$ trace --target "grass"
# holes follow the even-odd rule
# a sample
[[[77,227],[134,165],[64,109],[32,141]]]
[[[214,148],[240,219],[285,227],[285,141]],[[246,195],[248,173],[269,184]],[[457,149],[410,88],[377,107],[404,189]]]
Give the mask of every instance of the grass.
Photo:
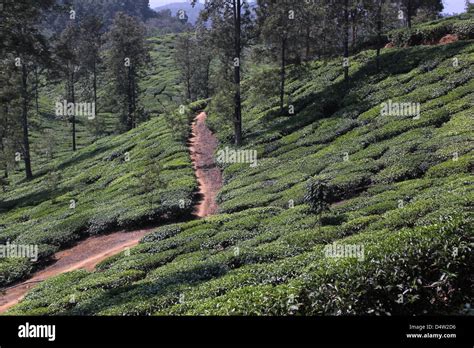
[[[246,164],[223,164],[224,184],[219,196],[220,214],[209,218],[159,227],[127,255],[122,253],[103,261],[95,272],[76,271],[58,276],[35,287],[9,314],[54,315],[383,315],[461,314],[472,298],[470,275],[472,271],[473,128],[472,119],[474,43],[462,41],[445,46],[429,47],[425,46],[383,50],[383,70],[377,74],[374,69],[375,51],[366,51],[352,57],[350,89],[346,90],[339,60],[308,63],[302,73],[291,67],[287,101],[295,106],[296,115],[278,115],[278,98],[258,98],[258,79],[245,80],[243,90],[249,90],[252,96],[244,102],[245,148],[258,150],[258,166],[254,168]],[[333,194],[330,211],[319,215],[313,214],[303,200],[306,184],[311,178],[325,181]],[[389,100],[421,103],[421,119],[402,116],[380,116],[381,104]],[[224,147],[231,146],[232,131],[223,125],[229,120],[225,115],[210,113],[209,121]],[[326,256],[325,247],[333,244],[362,247],[363,258],[335,258]],[[453,66],[452,57],[459,57],[460,66]]]

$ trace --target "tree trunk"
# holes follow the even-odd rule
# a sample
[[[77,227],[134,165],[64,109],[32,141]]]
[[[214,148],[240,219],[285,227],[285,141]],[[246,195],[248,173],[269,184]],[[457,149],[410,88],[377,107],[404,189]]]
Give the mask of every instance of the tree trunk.
[[[187,100],[191,101],[191,80],[190,73],[188,73],[186,77],[186,84],[187,96]]]
[[[38,76],[38,69],[36,66],[34,71],[35,73],[35,99],[36,113],[38,116],[39,112],[39,100],[38,83],[39,85]]]
[[[5,103],[4,108],[5,117],[5,121],[3,133],[0,140],[1,152],[3,154],[4,162],[4,178],[8,180],[8,165],[7,158],[5,152],[5,145],[4,140],[5,140],[8,133],[8,126],[9,128],[8,121],[8,111],[9,113],[8,103]]]
[[[136,116],[135,115],[137,108],[137,102],[138,86],[136,82],[136,74],[134,69],[132,66],[132,111],[133,119],[132,128],[136,128],[137,124]]]
[[[344,0],[344,58],[347,60],[349,57],[349,11],[348,7],[349,7],[348,0]],[[344,70],[344,77],[345,81],[348,81],[349,75],[349,67],[345,65]]]
[[[281,74],[280,91],[280,114],[283,115],[284,113],[284,100],[285,88],[286,68],[286,38],[282,38],[281,55],[281,69],[280,76]]]
[[[234,58],[238,60],[237,66],[234,66],[234,81],[236,90],[235,92],[234,101],[235,105],[234,118],[235,146],[242,146],[242,131],[241,108],[241,88],[240,84],[241,80],[240,70],[241,46],[241,0],[233,0],[234,14],[234,27],[235,31],[234,36],[235,54]]]
[[[408,0],[407,5],[407,22],[408,28],[412,28],[412,14],[413,16],[412,9],[412,0]]]
[[[96,61],[94,58],[93,67],[93,91],[94,103],[96,112],[96,114],[98,109],[97,102],[97,76],[96,65]]]
[[[305,51],[306,60],[309,61],[310,59],[310,42],[311,30],[309,26],[308,26],[306,30],[306,47]]]
[[[379,0],[378,4],[377,23],[377,36],[378,41],[377,48],[376,63],[377,71],[379,72],[381,67],[380,56],[382,45],[382,8],[383,0]]]
[[[72,116],[71,120],[72,124],[72,141],[73,151],[77,151],[76,138],[76,116],[74,111]],[[70,89],[70,95],[71,101],[74,105],[74,109],[75,110],[75,91],[74,82],[75,76],[74,71],[71,72]]]
[[[127,84],[128,82],[127,91],[128,109],[127,122],[127,130],[131,130],[133,127],[133,115],[132,94],[132,77],[131,66],[129,66],[128,69],[128,79]]]
[[[28,74],[25,62],[22,62],[22,117],[23,139],[23,150],[25,169],[26,178],[29,180],[33,178],[31,166],[30,149],[29,139],[28,118],[28,97],[27,80]]]
[[[209,90],[209,81],[210,69],[211,59],[207,59],[206,61],[205,74],[205,97],[206,99],[209,98],[210,91]]]
[[[356,12],[355,9],[352,13],[352,48],[354,49],[356,44],[357,38],[357,29],[356,16]]]

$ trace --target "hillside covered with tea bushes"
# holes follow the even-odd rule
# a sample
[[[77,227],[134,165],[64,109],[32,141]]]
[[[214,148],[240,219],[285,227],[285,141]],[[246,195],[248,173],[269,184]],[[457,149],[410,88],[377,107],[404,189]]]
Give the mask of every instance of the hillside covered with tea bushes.
[[[128,254],[121,253],[101,263],[96,272],[74,271],[48,280],[33,289],[21,303],[10,310],[9,314],[102,315],[223,315],[458,314],[466,313],[472,297],[472,244],[473,158],[474,42],[463,40],[444,46],[421,46],[382,50],[382,71],[376,72],[375,51],[364,51],[351,58],[349,84],[344,83],[340,59],[313,62],[289,69],[288,106],[294,106],[294,114],[280,116],[277,97],[264,95],[256,77],[273,73],[269,67],[248,66],[249,76],[243,87],[251,97],[244,102],[245,149],[258,151],[258,164],[255,168],[243,163],[222,165],[225,184],[219,196],[220,214],[204,219],[166,225],[156,229]],[[177,150],[147,147],[147,141],[159,136],[151,131],[159,119],[128,134],[102,141],[84,150],[83,155],[103,146],[119,145],[115,151],[127,149],[131,140],[137,137],[136,165],[144,170],[143,159],[160,158],[168,186],[158,197],[189,196],[194,187],[189,161],[182,144],[173,143],[168,132],[160,135]],[[127,201],[134,175],[127,171],[119,156],[113,159],[116,163],[116,178],[105,191],[119,205]],[[315,180],[325,182],[331,197],[329,211],[315,215],[304,199],[308,183]],[[219,137],[221,148],[231,147],[232,131],[226,115],[220,114],[213,100],[209,106],[209,124]],[[420,118],[411,115],[382,115],[380,106],[390,100],[395,103],[421,103]],[[334,244],[361,247],[364,253],[358,257],[328,257],[324,247]],[[114,211],[112,220],[120,223],[143,217],[136,197],[130,198],[137,207],[130,216],[116,215],[119,210],[104,206],[104,212]],[[102,166],[96,165],[61,186],[90,180]],[[17,237],[37,241],[46,234],[24,232]],[[22,214],[19,209],[8,217],[17,224]],[[101,163],[111,156],[97,153],[95,161]],[[49,200],[39,206],[51,212],[53,203]],[[25,227],[37,216],[30,216],[24,223]],[[108,215],[93,207],[100,217]],[[106,179],[97,179],[97,186]]]
[[[66,159],[62,158],[53,161],[39,172],[34,180],[25,183],[19,188],[2,194],[0,239],[3,245],[8,241],[16,244],[39,245],[40,255],[40,263],[53,253],[87,236],[128,228],[148,225],[152,222],[173,220],[191,215],[193,207],[193,194],[196,189],[196,183],[185,144],[173,129],[169,128],[164,118],[157,118],[124,135],[103,138],[84,148]],[[27,275],[38,265],[34,265],[27,259],[7,258],[0,261],[0,285],[6,285]],[[187,119],[183,123],[187,128]],[[177,112],[175,117],[181,116]]]

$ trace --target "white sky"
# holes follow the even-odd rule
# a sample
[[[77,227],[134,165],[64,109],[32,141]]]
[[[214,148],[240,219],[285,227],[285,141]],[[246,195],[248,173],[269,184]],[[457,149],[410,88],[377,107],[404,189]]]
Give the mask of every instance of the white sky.
[[[465,8],[465,0],[443,0],[444,4],[445,4],[445,8],[444,12],[447,13],[459,13],[464,12]],[[154,8],[163,5],[171,3],[180,2],[186,2],[188,1],[178,0],[150,0],[150,4],[151,8]]]

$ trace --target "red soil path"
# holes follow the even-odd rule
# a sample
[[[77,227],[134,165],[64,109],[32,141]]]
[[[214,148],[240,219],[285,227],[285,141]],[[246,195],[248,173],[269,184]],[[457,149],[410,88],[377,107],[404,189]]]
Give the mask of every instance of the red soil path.
[[[58,252],[54,256],[55,263],[35,273],[30,279],[0,291],[0,313],[4,312],[22,300],[29,290],[37,284],[47,279],[57,275],[75,270],[82,269],[93,271],[98,263],[106,259],[138,244],[142,238],[153,230],[153,228],[129,232],[123,231],[106,235],[90,237],[69,249]],[[213,157],[217,144],[217,139],[205,124],[206,113],[199,113],[192,125],[192,134],[190,151],[196,174],[200,187],[200,193],[204,199],[196,206],[195,214],[200,218],[217,213],[218,208],[215,197],[222,186],[222,177],[219,168],[215,165]]]
[[[217,139],[207,126],[205,122],[207,117],[206,113],[202,112],[196,118],[192,125],[192,134],[190,150],[191,156],[198,181],[200,185],[200,194],[204,197],[196,209],[195,214],[201,218],[210,215],[216,214],[218,210],[218,206],[216,200],[217,195],[223,184],[221,172],[214,160],[214,153],[218,143]]]

